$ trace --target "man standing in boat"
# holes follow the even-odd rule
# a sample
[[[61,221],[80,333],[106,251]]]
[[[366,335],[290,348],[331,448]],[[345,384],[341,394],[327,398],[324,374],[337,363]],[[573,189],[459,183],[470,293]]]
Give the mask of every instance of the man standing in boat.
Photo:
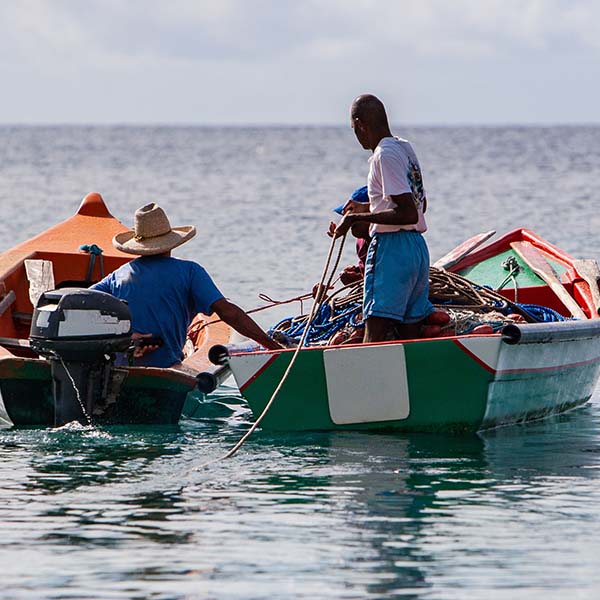
[[[132,316],[132,328],[136,337],[156,336],[163,341],[162,345],[145,348],[146,352],[136,358],[134,365],[161,367],[176,367],[182,360],[187,331],[193,317],[198,313],[209,315],[215,313],[226,323],[241,334],[250,338],[267,349],[281,349],[280,345],[269,337],[242,309],[225,298],[203,267],[192,261],[177,259],[170,256],[171,250],[191,239],[196,233],[195,227],[189,226],[172,228],[165,213],[158,205],[152,203],[137,209],[134,219],[134,229],[115,235],[113,245],[120,250],[140,257],[123,265],[91,288],[110,294],[128,302]]]
[[[351,125],[360,144],[373,152],[367,181],[369,205],[348,201],[344,208],[344,215],[334,232],[336,236],[344,235],[356,222],[368,223],[372,240],[369,246],[365,271],[363,315],[365,322],[365,342],[385,341],[393,334],[396,339],[418,338],[420,324],[434,309],[429,300],[429,251],[422,235],[426,230],[424,215],[427,203],[417,156],[409,142],[392,135],[383,103],[374,95],[366,94],[356,98],[351,107]]]

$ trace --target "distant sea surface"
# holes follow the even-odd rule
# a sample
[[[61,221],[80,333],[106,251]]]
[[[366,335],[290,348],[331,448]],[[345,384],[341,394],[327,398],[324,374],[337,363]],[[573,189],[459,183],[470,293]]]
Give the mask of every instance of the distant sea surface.
[[[394,435],[347,433],[282,434],[256,433],[233,459],[199,471],[193,467],[226,452],[250,426],[251,415],[234,387],[225,387],[205,401],[201,418],[167,428],[41,429],[0,431],[0,598],[149,598],[162,600],[200,598],[332,598],[497,599],[600,598],[600,394],[584,408],[536,423],[498,429],[478,436]],[[129,226],[136,208],[153,200],[165,208],[173,225],[195,224],[199,235],[176,253],[204,264],[226,296],[247,309],[262,305],[259,292],[281,300],[306,292],[319,278],[330,242],[325,233],[334,208],[366,181],[368,153],[360,148],[349,127],[50,127],[0,126],[0,252],[72,215],[86,192],[99,191],[113,214]],[[576,257],[600,259],[600,127],[395,127],[394,132],[411,141],[420,159],[428,200],[428,243],[433,261],[476,232],[528,227]],[[264,326],[300,308],[290,304],[256,317]],[[353,263],[353,244],[347,244],[344,264]]]

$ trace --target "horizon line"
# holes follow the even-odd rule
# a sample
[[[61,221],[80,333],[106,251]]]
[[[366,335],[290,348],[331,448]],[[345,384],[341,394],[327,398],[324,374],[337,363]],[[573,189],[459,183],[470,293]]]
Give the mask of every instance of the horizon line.
[[[339,123],[321,122],[239,122],[219,123],[151,121],[103,121],[99,122],[77,121],[70,122],[50,121],[33,121],[31,122],[0,122],[0,127],[4,128],[13,127],[167,127],[230,128],[344,128],[350,126]],[[433,128],[471,128],[542,127],[593,127],[600,126],[600,121],[584,121],[580,122],[570,121],[561,122],[557,121],[523,122],[516,121],[496,122],[453,122],[391,123],[392,128],[402,127]]]

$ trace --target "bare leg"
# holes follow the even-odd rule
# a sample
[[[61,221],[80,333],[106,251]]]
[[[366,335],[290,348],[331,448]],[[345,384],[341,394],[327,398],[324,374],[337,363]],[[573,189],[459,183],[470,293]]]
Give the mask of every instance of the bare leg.
[[[409,324],[397,323],[396,324],[395,330],[396,334],[393,338],[399,340],[416,339],[420,337],[420,329],[422,322],[417,323]]]
[[[364,343],[371,343],[392,340],[397,340],[416,339],[420,337],[420,329],[422,322],[410,324],[401,323],[395,320],[381,317],[369,317],[365,322],[365,328]]]
[[[385,341],[387,340],[392,327],[395,322],[391,319],[380,317],[368,317],[365,322],[365,328],[364,343],[371,343]]]

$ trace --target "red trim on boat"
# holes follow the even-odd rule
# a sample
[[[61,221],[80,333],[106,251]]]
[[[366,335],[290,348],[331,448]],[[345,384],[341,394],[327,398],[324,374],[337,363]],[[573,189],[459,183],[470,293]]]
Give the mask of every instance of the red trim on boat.
[[[497,373],[497,371],[491,367],[470,350],[463,345],[458,339],[453,340],[455,345],[472,359],[487,371],[493,374]]]
[[[481,248],[476,250],[451,267],[451,272],[458,272],[479,263],[500,253],[510,249],[510,243],[516,241],[528,241],[539,249],[567,267],[573,268],[572,263],[573,259],[570,255],[538,236],[528,229],[516,229],[506,234],[497,240]]]
[[[253,382],[271,365],[276,358],[277,358],[278,354],[275,354],[259,369],[242,385],[239,388],[241,392],[242,392]]]
[[[559,371],[559,370],[579,367],[600,362],[600,356],[588,360],[546,367],[537,367],[518,369],[495,370],[485,363],[480,358],[467,348],[458,340],[454,340],[454,342],[459,348],[487,371],[493,374],[502,375],[542,372],[549,371]]]

